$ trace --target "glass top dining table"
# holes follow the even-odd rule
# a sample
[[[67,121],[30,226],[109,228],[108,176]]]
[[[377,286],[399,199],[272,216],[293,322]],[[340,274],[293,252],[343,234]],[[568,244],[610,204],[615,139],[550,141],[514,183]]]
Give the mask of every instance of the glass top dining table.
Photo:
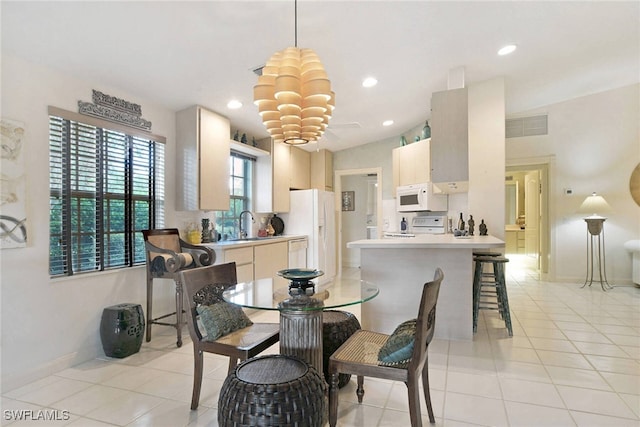
[[[379,295],[379,288],[372,283],[355,279],[347,279],[337,278],[326,284],[313,286],[313,295],[307,290],[307,295],[290,295],[288,287],[281,285],[275,288],[273,278],[266,278],[247,282],[239,283],[223,292],[223,300],[247,308],[263,310],[294,311],[313,311],[333,309],[363,303]]]
[[[323,311],[363,303],[379,295],[379,288],[371,283],[354,279],[335,279],[326,284],[309,287],[303,295],[298,288],[292,288],[291,292],[288,286],[269,278],[236,284],[223,292],[223,300],[247,308],[262,310],[275,310],[279,311],[280,335],[280,354],[294,356],[306,361],[320,372],[323,372]]]

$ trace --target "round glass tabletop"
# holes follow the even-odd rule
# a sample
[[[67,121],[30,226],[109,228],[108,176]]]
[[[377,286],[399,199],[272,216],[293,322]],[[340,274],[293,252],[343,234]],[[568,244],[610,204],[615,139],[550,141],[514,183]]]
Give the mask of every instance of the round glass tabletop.
[[[291,310],[302,311],[325,310],[363,303],[375,297],[380,293],[378,287],[369,282],[353,279],[336,279],[324,285],[314,285],[314,294],[302,296],[289,295],[289,287],[278,286],[274,288],[274,280],[270,278],[241,283],[227,289],[223,294],[223,300],[243,307],[264,310],[275,310],[284,311]]]

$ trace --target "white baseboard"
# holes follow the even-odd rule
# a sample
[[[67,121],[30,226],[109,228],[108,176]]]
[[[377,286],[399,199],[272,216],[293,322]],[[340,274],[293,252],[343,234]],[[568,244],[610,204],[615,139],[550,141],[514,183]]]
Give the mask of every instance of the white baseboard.
[[[68,354],[47,362],[41,365],[29,368],[28,372],[14,373],[2,372],[2,379],[1,388],[3,393],[23,386],[56,373],[97,357],[97,354],[87,355],[80,355],[78,352]]]

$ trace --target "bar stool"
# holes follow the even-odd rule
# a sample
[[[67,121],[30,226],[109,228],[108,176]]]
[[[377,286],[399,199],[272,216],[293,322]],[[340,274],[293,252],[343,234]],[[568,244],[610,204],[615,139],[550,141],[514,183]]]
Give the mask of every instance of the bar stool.
[[[509,260],[502,256],[474,256],[475,266],[473,288],[474,292],[473,305],[473,333],[477,332],[477,327],[479,310],[497,310],[504,321],[510,337],[513,336],[504,270],[504,266]],[[485,264],[492,266],[492,272],[488,273],[483,272]]]
[[[488,256],[493,257],[502,256],[502,254],[498,252],[484,251],[478,251],[474,250],[473,252],[473,256],[475,257],[484,256]]]
[[[477,267],[477,263],[474,261],[478,257],[495,257],[502,256],[502,254],[498,252],[486,251],[474,250],[473,252],[474,262],[474,266]],[[481,276],[479,277],[493,277],[493,272],[488,273],[484,271],[484,268],[480,268],[480,272]],[[473,307],[475,307],[476,293],[476,288],[475,284],[476,284],[475,276],[474,276],[473,299]],[[474,330],[475,333],[475,327]]]

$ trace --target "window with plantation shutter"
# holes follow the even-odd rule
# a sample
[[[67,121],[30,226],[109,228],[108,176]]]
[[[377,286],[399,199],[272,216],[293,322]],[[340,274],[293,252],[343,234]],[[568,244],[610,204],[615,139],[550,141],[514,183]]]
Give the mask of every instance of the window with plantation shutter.
[[[238,219],[241,212],[250,209],[250,205],[253,185],[253,168],[256,158],[251,156],[234,151],[231,151],[229,159],[230,165],[230,178],[229,182],[230,208],[228,211],[216,211],[215,215],[216,231],[230,238],[239,237],[239,226]],[[251,228],[250,218],[246,216],[241,219],[244,221],[242,226],[245,231]]]
[[[87,118],[87,123],[51,114],[49,119],[50,185],[50,275],[54,277],[132,266],[145,263],[145,250],[141,230],[162,227],[164,223],[164,144],[136,132],[129,134],[126,130],[109,128],[109,124],[105,122],[105,126],[96,126],[95,119]]]

